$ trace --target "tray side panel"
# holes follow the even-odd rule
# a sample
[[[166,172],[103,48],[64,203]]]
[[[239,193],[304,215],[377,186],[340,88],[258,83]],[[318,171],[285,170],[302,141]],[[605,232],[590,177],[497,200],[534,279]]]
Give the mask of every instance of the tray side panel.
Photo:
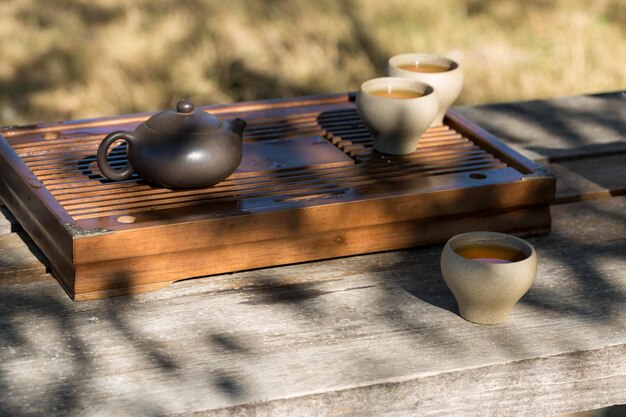
[[[525,174],[532,174],[543,169],[541,165],[530,160],[500,141],[488,132],[472,122],[466,119],[456,112],[449,110],[446,114],[446,124],[464,135],[485,149],[510,166]]]
[[[467,215],[393,223],[367,227],[336,230],[332,233],[323,233],[304,236],[297,239],[281,239],[183,251],[110,262],[96,262],[77,265],[77,291],[75,297],[77,301],[150,291],[164,286],[176,280],[280,265],[392,250],[439,243],[458,233],[476,230],[488,230],[525,235],[543,235],[550,231],[550,215],[548,206],[535,206],[508,211],[475,213]]]
[[[72,220],[63,209],[28,169],[11,147],[4,137],[0,134],[0,193],[5,204],[16,218],[27,233],[39,247],[48,259],[58,281],[69,294],[73,295],[75,269],[73,263],[73,240],[71,234],[63,224],[71,224]]]

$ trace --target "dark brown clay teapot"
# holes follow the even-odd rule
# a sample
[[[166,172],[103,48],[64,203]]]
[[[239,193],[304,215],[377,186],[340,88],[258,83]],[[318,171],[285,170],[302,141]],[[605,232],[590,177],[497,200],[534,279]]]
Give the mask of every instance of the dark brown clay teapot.
[[[242,154],[242,134],[247,122],[239,118],[224,122],[212,115],[196,109],[191,101],[182,100],[177,103],[176,110],[167,110],[154,115],[136,128],[134,132],[117,131],[110,134],[101,142],[97,155],[97,163],[103,175],[112,180],[118,181],[128,179],[135,171],[144,179],[152,183],[169,188],[190,188],[210,186],[216,184],[232,174],[241,162]],[[128,161],[122,168],[112,168],[108,161],[107,154],[112,144],[121,139],[127,141],[127,151]]]

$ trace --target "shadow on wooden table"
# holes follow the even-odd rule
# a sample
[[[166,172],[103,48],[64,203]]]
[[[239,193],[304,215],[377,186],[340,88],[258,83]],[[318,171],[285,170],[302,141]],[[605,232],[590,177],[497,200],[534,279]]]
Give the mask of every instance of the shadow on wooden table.
[[[28,289],[7,286],[0,288],[3,301],[0,305],[0,341],[4,366],[0,367],[0,392],[12,394],[0,397],[0,415],[20,416],[31,415],[34,410],[56,408],[58,416],[86,408],[84,397],[86,391],[112,395],[105,386],[85,385],[84,376],[105,371],[100,378],[110,378],[150,366],[166,384],[185,384],[189,377],[189,360],[179,347],[175,327],[198,328],[205,336],[193,340],[197,352],[211,352],[235,359],[268,354],[267,345],[237,336],[238,332],[252,331],[245,327],[233,327],[235,334],[226,332],[228,318],[214,311],[205,321],[194,319],[195,303],[206,297],[218,297],[234,291],[225,289],[199,294],[199,298],[159,300],[162,295],[157,293],[74,304],[57,288],[56,292],[49,286],[43,291],[34,285]],[[328,317],[341,305],[333,305],[339,293],[347,291],[363,294],[363,301],[373,304],[366,309],[379,326],[415,336],[414,347],[417,351],[443,346],[460,357],[469,351],[462,340],[454,340],[442,323],[463,322],[456,316],[456,302],[440,277],[439,260],[441,245],[353,258],[347,264],[341,259],[333,261],[346,283],[337,289],[315,276],[277,276],[274,268],[243,273],[250,282],[237,290],[240,305],[260,314],[274,306],[285,314],[290,311],[301,319],[304,332],[311,324],[333,341],[337,331],[347,332],[347,339],[358,338],[358,308],[344,317]],[[623,289],[614,287],[598,269],[598,259],[623,256],[624,244],[588,241],[581,245],[580,241],[589,238],[568,226],[580,220],[600,222],[625,220],[620,207],[601,207],[590,205],[566,216],[556,207],[554,232],[549,236],[530,239],[545,263],[562,269],[557,275],[572,282],[570,298],[554,292],[551,283],[541,282],[521,301],[541,314],[610,322],[615,312],[624,306]],[[241,370],[229,369],[226,362],[205,365],[204,384],[236,401],[245,401],[257,387]],[[470,325],[494,340],[498,348],[515,355],[526,351],[526,341],[519,338],[513,322],[493,328]],[[369,352],[354,360],[354,372],[362,368],[381,375],[389,375],[396,365]],[[135,398],[132,402],[124,401],[119,406],[138,413],[164,414],[169,410],[157,402]],[[18,370],[15,361],[41,356],[50,357],[50,361],[36,372]],[[55,380],[55,384],[45,385],[38,384],[37,403],[25,406],[21,398],[33,398],[26,388],[31,377]],[[285,271],[314,268],[316,262],[281,269]],[[569,340],[553,341],[567,348],[576,344]],[[124,365],[125,352],[132,352],[133,362]],[[24,333],[38,322],[39,334]],[[114,351],[117,357],[103,358],[99,352],[104,349],[110,356]],[[155,326],[170,322],[164,329],[155,332]],[[162,313],[172,314],[170,320],[163,322]],[[332,324],[339,319],[348,320],[345,325]],[[161,308],[160,303],[168,303],[169,309]],[[441,311],[433,315],[432,305]],[[171,295],[175,295],[178,289],[170,288]],[[118,280],[130,279],[122,274]],[[59,354],[61,361],[52,360]],[[295,283],[288,280],[307,280]]]

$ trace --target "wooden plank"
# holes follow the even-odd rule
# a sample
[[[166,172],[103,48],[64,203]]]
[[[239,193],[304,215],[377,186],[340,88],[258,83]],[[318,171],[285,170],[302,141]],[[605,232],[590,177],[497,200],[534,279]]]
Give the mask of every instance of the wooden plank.
[[[487,416],[520,416],[524,417],[551,416],[564,411],[580,411],[580,403],[592,408],[603,408],[617,398],[623,398],[624,391],[621,387],[626,376],[626,367],[622,359],[626,353],[626,347],[622,345],[582,352],[577,355],[566,354],[505,364],[495,369],[489,369],[482,372],[473,369],[430,377],[432,388],[425,388],[421,380],[399,383],[390,382],[366,388],[342,390],[287,400],[278,400],[211,411],[172,414],[176,416],[236,416],[247,415],[264,416],[291,415],[296,410],[299,416],[397,416],[401,415],[482,417]],[[580,369],[580,362],[599,365]],[[536,386],[543,387],[539,393]]]
[[[557,203],[569,202],[597,198],[609,197],[626,193],[626,153],[613,155],[570,160],[550,164],[550,169],[557,178]]]
[[[617,152],[626,153],[626,92],[616,92],[596,95],[556,98],[552,99],[454,108],[461,114],[509,144],[524,148],[549,159],[570,158],[593,155],[609,155]]]
[[[426,415],[505,415],[538,416],[604,406],[625,401],[626,297],[622,288],[626,287],[626,197],[553,206],[553,231],[549,236],[531,239],[541,259],[537,282],[502,326],[477,326],[458,317],[453,297],[442,281],[438,267],[440,246],[281,267],[177,283],[158,292],[82,303],[71,303],[56,286],[34,283],[0,287],[0,338],[3,342],[0,356],[0,415],[44,414],[54,416],[130,414],[179,415]]]

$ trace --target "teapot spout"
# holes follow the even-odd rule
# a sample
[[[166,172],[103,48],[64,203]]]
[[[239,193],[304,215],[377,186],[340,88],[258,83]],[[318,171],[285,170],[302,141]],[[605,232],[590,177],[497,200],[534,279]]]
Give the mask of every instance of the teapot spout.
[[[241,137],[245,128],[247,124],[243,119],[237,118],[227,122],[228,124],[228,130],[229,130],[236,135]]]

